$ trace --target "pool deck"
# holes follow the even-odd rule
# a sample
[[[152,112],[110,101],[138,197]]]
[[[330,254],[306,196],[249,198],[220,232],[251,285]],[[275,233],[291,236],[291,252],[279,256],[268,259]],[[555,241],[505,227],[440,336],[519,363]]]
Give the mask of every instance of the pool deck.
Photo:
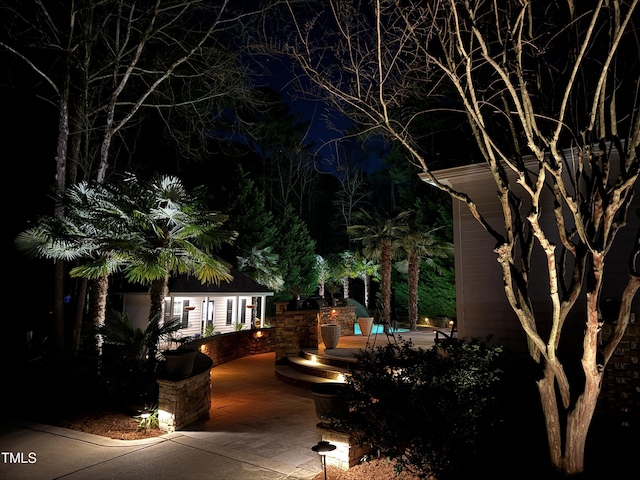
[[[317,349],[305,349],[305,351],[318,355],[337,358],[345,360],[353,359],[355,362],[355,354],[362,350],[371,349],[379,346],[383,346],[393,342],[410,341],[415,347],[429,348],[434,345],[435,334],[433,328],[423,328],[417,331],[401,331],[393,333],[393,335],[387,335],[383,333],[373,334],[369,336],[357,335],[341,336],[336,348],[332,349],[325,349],[324,344],[321,343]]]

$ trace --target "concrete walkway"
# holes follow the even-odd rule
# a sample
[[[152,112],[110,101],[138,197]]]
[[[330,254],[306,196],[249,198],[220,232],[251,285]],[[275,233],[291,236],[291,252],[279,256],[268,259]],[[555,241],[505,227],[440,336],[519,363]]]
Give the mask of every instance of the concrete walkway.
[[[314,402],[308,389],[287,384],[276,379],[274,371],[275,354],[269,353],[240,359],[215,367],[212,371],[212,403],[208,421],[193,424],[178,432],[139,441],[115,440],[62,428],[24,422],[4,416],[0,422],[0,480],[64,480],[105,479],[157,480],[166,479],[253,480],[310,479],[322,471],[319,455],[310,449],[322,438],[317,426]],[[343,355],[363,347],[367,341],[363,336],[343,337],[334,352],[344,347]],[[417,345],[428,346],[432,341],[432,332],[412,334]],[[387,342],[386,336],[382,335],[375,342],[378,346]]]

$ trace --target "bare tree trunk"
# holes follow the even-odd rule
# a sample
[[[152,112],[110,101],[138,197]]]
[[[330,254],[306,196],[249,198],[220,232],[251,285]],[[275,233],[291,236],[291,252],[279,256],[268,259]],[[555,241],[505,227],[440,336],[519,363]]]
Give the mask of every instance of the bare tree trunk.
[[[58,259],[55,263],[54,274],[53,303],[52,307],[53,313],[53,334],[54,348],[57,350],[62,350],[64,343],[64,332],[65,328],[64,315],[64,288],[66,269],[66,263]]]
[[[568,475],[578,474],[584,471],[584,453],[588,431],[597,403],[598,396],[600,392],[601,378],[601,374],[587,378],[584,393],[578,397],[575,407],[568,415],[565,451],[561,470]]]
[[[544,377],[536,382],[538,386],[546,429],[551,464],[560,469],[562,454],[562,440],[559,415],[558,406],[555,388],[555,376],[553,371],[549,364],[545,364],[544,373]]]
[[[76,355],[79,352],[82,329],[82,325],[84,314],[85,301],[87,293],[88,280],[85,278],[78,278],[78,287],[76,305],[73,334],[73,350]]]
[[[64,191],[66,179],[66,162],[69,132],[68,103],[68,74],[63,89],[60,93],[58,128],[57,149],[55,160],[56,169],[55,174],[55,188],[59,191]],[[64,306],[64,287],[66,272],[66,262],[58,259],[55,264],[53,312],[54,322],[54,341],[56,349],[61,350],[64,345],[65,329]],[[56,202],[54,209],[54,215],[61,218],[64,214],[64,206]]]

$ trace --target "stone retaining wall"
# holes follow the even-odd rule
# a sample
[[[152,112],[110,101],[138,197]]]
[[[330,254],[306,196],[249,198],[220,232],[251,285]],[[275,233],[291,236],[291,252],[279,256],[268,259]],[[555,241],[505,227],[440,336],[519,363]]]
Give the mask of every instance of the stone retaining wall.
[[[346,306],[342,307],[322,307],[320,311],[320,324],[327,323],[338,324],[341,328],[341,336],[351,336],[356,335],[354,331],[356,320],[355,307],[351,306]]]
[[[354,328],[356,320],[355,307],[350,306],[340,307],[323,307],[319,310],[286,310],[287,302],[276,302],[276,315],[274,323],[277,334],[275,343],[276,363],[290,356],[299,356],[301,349],[308,348],[316,349],[321,342],[320,325],[326,323],[338,324],[341,328],[341,336],[354,336]]]
[[[246,330],[210,336],[193,341],[189,344],[195,347],[212,359],[214,367],[236,359],[251,355],[274,352],[276,343],[276,328],[264,328],[260,329]]]
[[[158,421],[160,429],[166,432],[173,432],[198,420],[208,418],[211,401],[210,374],[210,368],[202,372],[183,380],[175,381],[159,379]]]
[[[158,413],[160,429],[167,432],[173,432],[194,422],[208,417],[211,401],[210,368],[206,369],[183,380],[158,379],[159,391]],[[246,356],[274,352],[276,332],[272,327],[265,329],[247,330],[211,336],[193,341],[189,345],[197,349],[209,357],[213,362],[214,367],[232,360]]]
[[[282,311],[275,316],[275,324],[277,335],[275,348],[276,358],[276,363],[290,356],[299,356],[301,349],[306,348],[317,348],[319,336],[319,312],[316,310],[301,310],[297,311]]]

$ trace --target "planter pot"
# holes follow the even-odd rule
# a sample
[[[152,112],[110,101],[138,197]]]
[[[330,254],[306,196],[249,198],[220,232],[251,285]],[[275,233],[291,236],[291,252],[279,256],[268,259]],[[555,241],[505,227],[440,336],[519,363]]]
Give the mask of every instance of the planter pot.
[[[340,326],[336,324],[322,324],[320,328],[321,328],[321,336],[326,349],[333,349],[337,346],[340,336]]]
[[[317,418],[324,426],[328,426],[332,424],[331,417],[337,416],[342,412],[346,411],[347,406],[346,397],[344,393],[345,384],[337,382],[328,382],[315,384],[311,386],[310,391],[314,399]]]
[[[183,379],[189,377],[193,370],[195,361],[198,351],[196,350],[169,350],[162,353],[166,360],[166,372],[168,376]]]
[[[371,333],[373,325],[374,318],[372,317],[358,317],[358,324],[362,335],[365,336],[369,336]]]

